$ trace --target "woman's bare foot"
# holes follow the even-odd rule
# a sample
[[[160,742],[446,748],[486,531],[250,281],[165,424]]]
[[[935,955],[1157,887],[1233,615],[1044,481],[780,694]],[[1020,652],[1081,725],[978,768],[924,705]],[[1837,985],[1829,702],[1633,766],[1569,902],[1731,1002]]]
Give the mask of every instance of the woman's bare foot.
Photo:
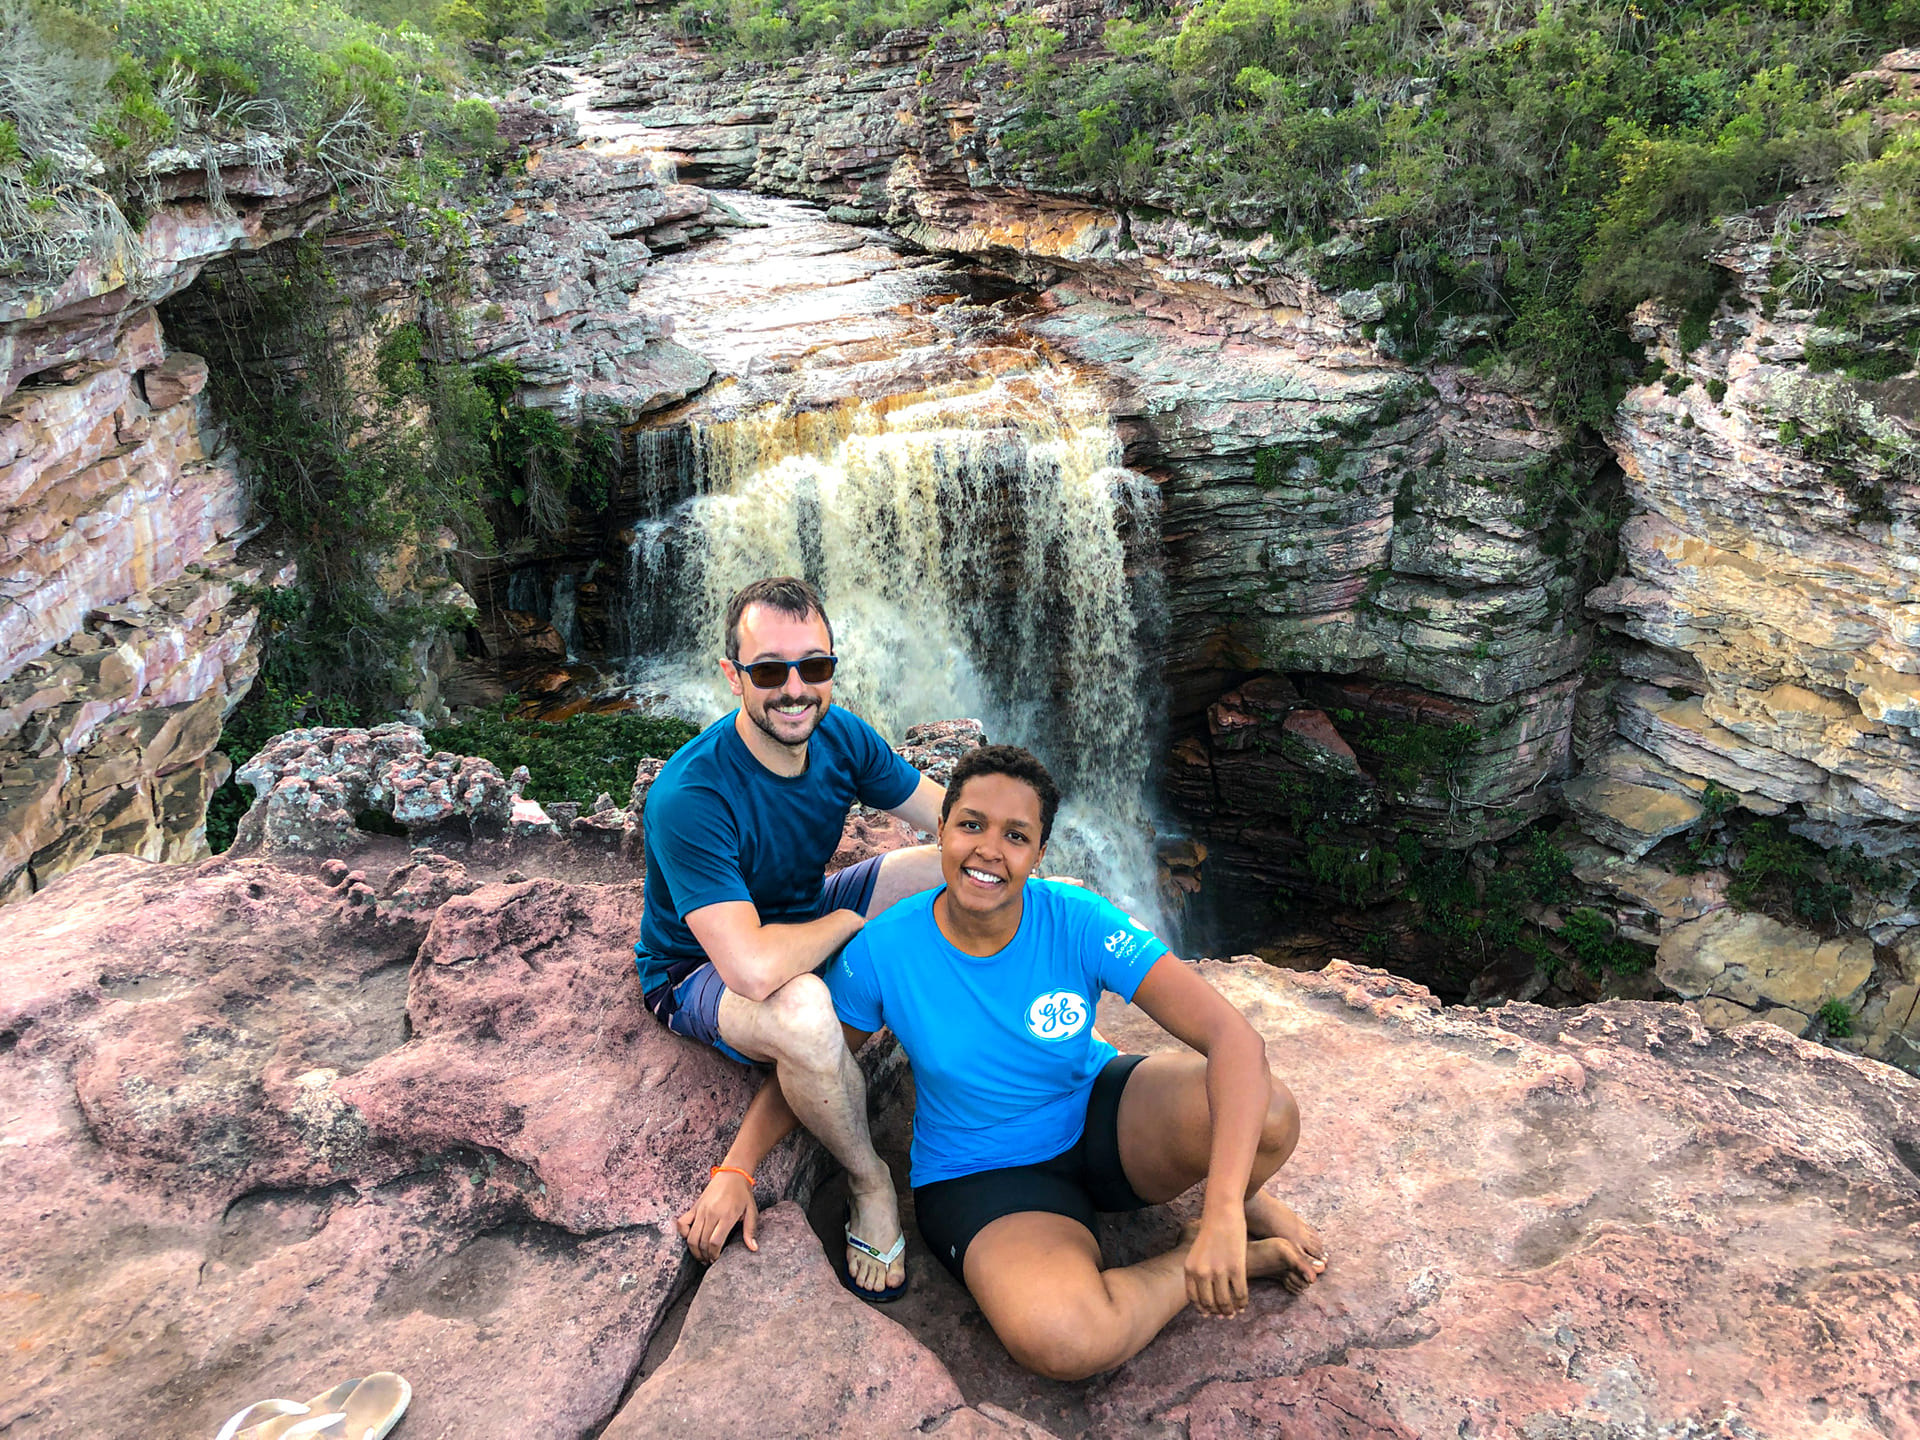
[[[1252,1274],[1251,1242],[1284,1241],[1293,1252],[1302,1258],[1304,1280],[1297,1286],[1289,1281],[1289,1288],[1298,1292],[1325,1270],[1327,1262],[1327,1249],[1319,1232],[1289,1207],[1264,1191],[1258,1191],[1246,1201],[1245,1211],[1250,1247],[1249,1273]]]
[[[1287,1239],[1278,1236],[1249,1241],[1247,1248],[1247,1274],[1249,1279],[1278,1278],[1292,1294],[1303,1293],[1318,1277],[1324,1267],[1324,1261],[1311,1258]]]
[[[1325,1266],[1325,1260],[1305,1251],[1291,1239],[1283,1236],[1253,1236],[1250,1218],[1247,1251],[1247,1275],[1249,1279],[1278,1278],[1293,1293],[1301,1293],[1316,1280]],[[1176,1251],[1192,1246],[1200,1231],[1199,1221],[1189,1221],[1182,1224]],[[1312,1238],[1312,1243],[1319,1245],[1319,1236],[1288,1208],[1275,1200],[1275,1204]]]

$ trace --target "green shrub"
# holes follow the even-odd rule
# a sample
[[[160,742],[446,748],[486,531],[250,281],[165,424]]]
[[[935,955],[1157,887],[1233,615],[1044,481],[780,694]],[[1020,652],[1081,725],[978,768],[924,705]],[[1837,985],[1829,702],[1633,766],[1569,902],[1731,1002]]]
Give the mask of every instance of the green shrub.
[[[1851,922],[1855,889],[1871,894],[1894,894],[1910,885],[1912,877],[1900,868],[1868,857],[1859,845],[1828,851],[1789,831],[1780,819],[1758,819],[1746,827],[1729,847],[1736,857],[1726,896],[1737,908],[1765,913],[1785,922],[1804,924],[1827,933],[1837,932]]]
[[[1647,968],[1650,956],[1644,948],[1617,938],[1613,922],[1600,912],[1589,907],[1572,909],[1565,917],[1558,935],[1588,976],[1597,979],[1608,970],[1621,974],[1639,973]]]
[[[294,143],[286,162],[315,167],[367,208],[381,209],[417,175],[493,146],[497,121],[486,101],[458,95],[465,83],[464,51],[402,18],[390,29],[337,0],[0,0],[0,273],[52,278],[86,257],[125,264],[137,259],[133,233],[158,196],[145,162],[158,146],[176,144],[197,152],[213,144],[273,138]],[[214,205],[223,203],[216,176],[208,184]]]
[[[676,718],[648,717],[629,712],[579,715],[559,722],[515,718],[516,698],[455,725],[426,731],[428,743],[437,749],[489,759],[506,775],[522,764],[531,771],[526,797],[549,803],[575,801],[588,806],[603,792],[624,807],[639,759],[650,757],[666,758],[697,733],[697,727]]]
[[[936,27],[964,8],[967,0],[843,0],[830,4],[820,0],[804,0],[797,5],[778,0],[681,0],[670,13],[670,23],[684,36],[700,39],[722,52],[758,59],[783,59],[828,46],[847,50],[866,47],[895,29]]]
[[[1845,1003],[1837,999],[1829,999],[1820,1006],[1815,1017],[1824,1027],[1828,1035],[1834,1038],[1849,1038],[1853,1033],[1853,1013]]]

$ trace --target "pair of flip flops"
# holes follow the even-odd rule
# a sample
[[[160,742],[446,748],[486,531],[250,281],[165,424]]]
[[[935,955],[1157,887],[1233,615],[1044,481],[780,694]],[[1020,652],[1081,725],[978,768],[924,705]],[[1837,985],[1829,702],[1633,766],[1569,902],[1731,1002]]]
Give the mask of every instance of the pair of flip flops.
[[[380,1372],[363,1378],[346,1381],[303,1404],[283,1399],[272,1399],[252,1404],[228,1419],[215,1440],[383,1440],[403,1416],[412,1397],[409,1382],[393,1372]]]
[[[846,1223],[843,1227],[846,1244],[889,1268],[903,1253],[906,1247],[906,1238],[904,1232],[889,1249],[884,1252],[854,1235],[851,1230],[851,1207],[849,1207]],[[843,1287],[856,1296],[871,1303],[890,1303],[905,1294],[909,1287],[910,1276],[905,1275],[899,1284],[880,1291],[870,1290],[860,1286],[853,1278],[850,1269],[842,1268],[839,1276]]]

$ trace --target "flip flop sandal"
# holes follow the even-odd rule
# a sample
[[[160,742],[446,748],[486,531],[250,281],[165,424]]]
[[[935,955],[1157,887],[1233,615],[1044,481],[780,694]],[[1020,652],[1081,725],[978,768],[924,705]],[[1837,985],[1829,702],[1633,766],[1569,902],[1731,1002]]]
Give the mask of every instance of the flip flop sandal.
[[[844,1288],[861,1299],[876,1304],[894,1302],[908,1291],[911,1275],[905,1275],[899,1284],[880,1291],[869,1290],[862,1287],[854,1280],[849,1269],[843,1267],[838,1274]],[[846,1244],[883,1265],[888,1267],[905,1252],[906,1242],[904,1231],[891,1248],[884,1252],[853,1235],[850,1227],[851,1211],[849,1206],[847,1222],[843,1227]]]
[[[383,1440],[404,1413],[411,1399],[411,1385],[394,1372],[379,1372],[367,1377],[345,1381],[299,1407],[285,1401],[267,1402],[290,1407],[278,1412],[264,1412],[281,1416],[251,1428],[223,1433],[222,1440],[343,1440]]]
[[[281,1399],[270,1399],[249,1405],[228,1419],[214,1440],[233,1440],[243,1429],[256,1430],[272,1419],[289,1416],[298,1417],[310,1414],[310,1407],[297,1402]]]
[[[405,1379],[393,1372],[378,1372],[361,1380],[341,1404],[344,1420],[340,1433],[347,1440],[383,1440],[403,1416],[410,1403],[411,1387]]]

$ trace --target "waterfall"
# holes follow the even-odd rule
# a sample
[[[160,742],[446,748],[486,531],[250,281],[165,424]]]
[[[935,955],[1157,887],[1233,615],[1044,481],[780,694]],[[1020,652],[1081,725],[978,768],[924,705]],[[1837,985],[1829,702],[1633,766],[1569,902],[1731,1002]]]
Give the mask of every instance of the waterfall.
[[[577,619],[577,577],[570,572],[564,572],[555,580],[550,608],[550,622],[561,637],[566,649],[566,660],[576,660],[579,646]]]
[[[1083,392],[1026,378],[799,415],[770,413],[690,430],[693,494],[633,527],[622,628],[633,645],[628,674],[636,692],[702,721],[734,704],[717,670],[725,603],[742,584],[768,574],[804,574],[825,596],[841,662],[834,697],[896,743],[911,723],[962,715],[981,717],[991,738],[1032,747],[1053,770],[1067,796],[1047,861],[1049,871],[1081,874],[1145,916],[1157,909],[1145,788],[1154,717],[1140,651],[1153,604],[1128,573],[1128,537],[1152,537],[1157,500],[1151,483],[1120,466],[1120,442],[1104,409]]]

